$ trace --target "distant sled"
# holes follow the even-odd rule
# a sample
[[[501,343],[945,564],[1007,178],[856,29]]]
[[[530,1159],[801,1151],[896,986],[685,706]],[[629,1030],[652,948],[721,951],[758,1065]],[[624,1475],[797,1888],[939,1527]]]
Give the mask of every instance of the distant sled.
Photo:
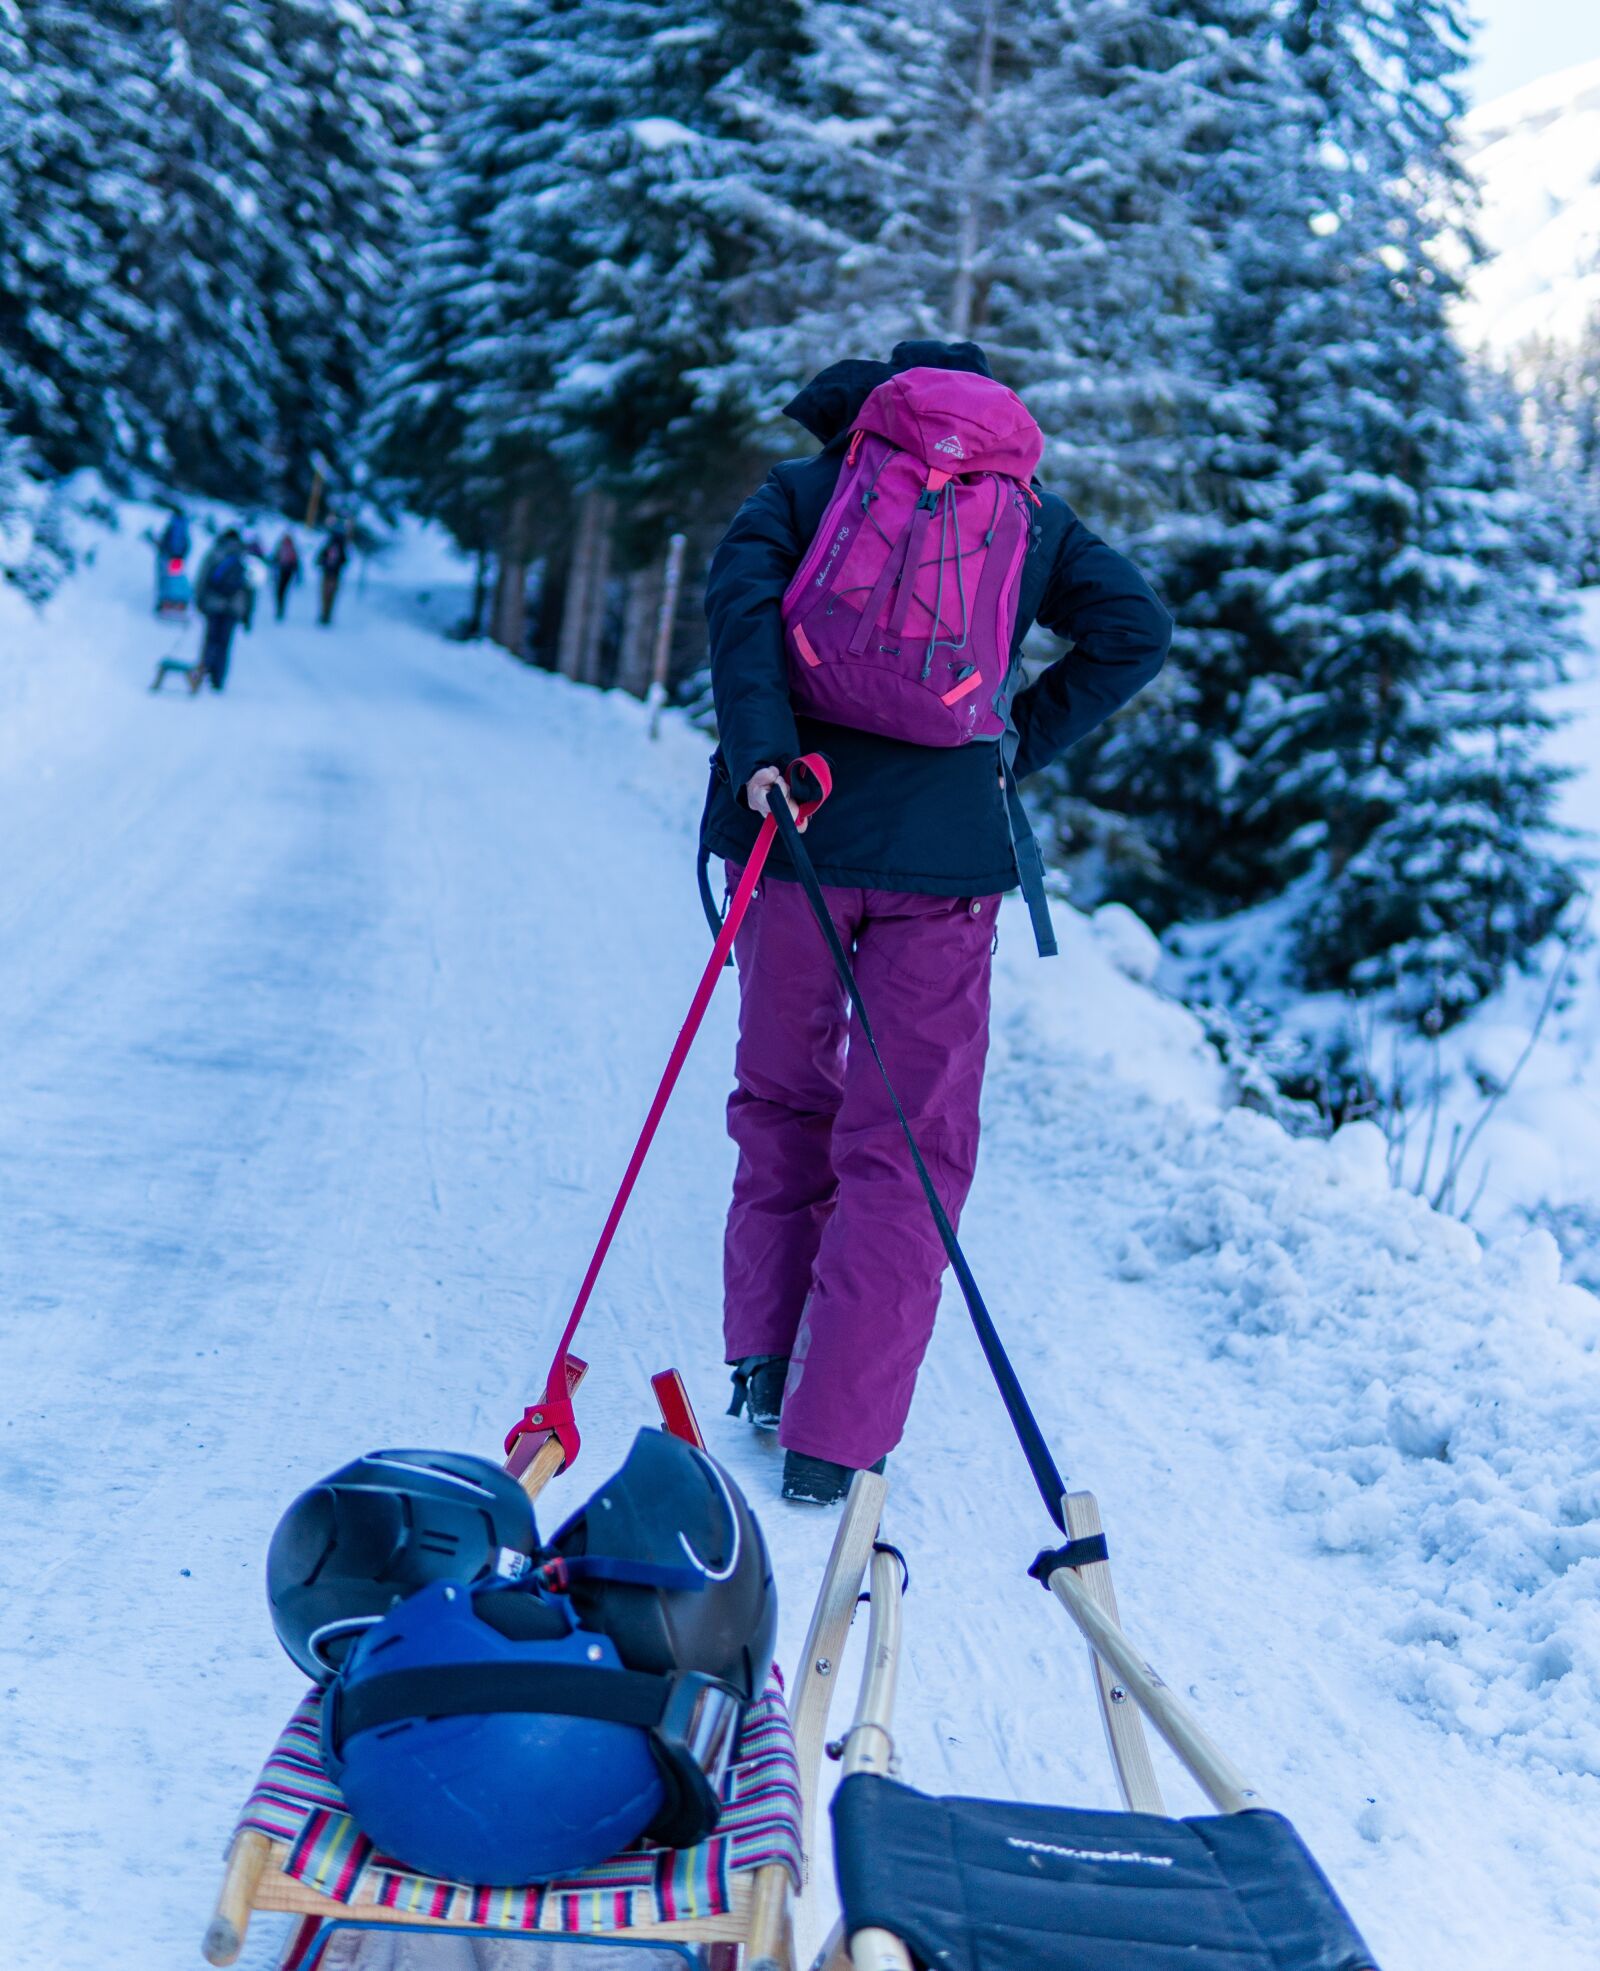
[[[152,693],[159,692],[168,675],[180,676],[193,691],[198,666],[178,657],[169,655],[160,660],[149,688]]]
[[[183,557],[163,557],[158,571],[155,609],[158,617],[177,620],[187,620],[192,602],[192,585]]]

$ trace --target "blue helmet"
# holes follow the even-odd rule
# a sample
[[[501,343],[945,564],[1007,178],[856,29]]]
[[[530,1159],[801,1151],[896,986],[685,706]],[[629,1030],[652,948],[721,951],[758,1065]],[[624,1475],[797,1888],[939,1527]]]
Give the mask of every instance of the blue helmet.
[[[660,1846],[693,1846],[717,1825],[720,1785],[745,1706],[762,1689],[771,1657],[777,1603],[765,1543],[745,1500],[713,1460],[658,1431],[641,1431],[623,1467],[558,1534],[542,1566],[518,1580],[437,1581],[397,1604],[351,1646],[322,1710],[323,1756],[359,1825],[378,1847],[422,1873],[494,1886],[549,1880],[606,1859],[642,1835]]]
[[[589,1684],[636,1705],[643,1692],[606,1690],[609,1679],[629,1680],[609,1639],[579,1630],[561,1600],[537,1589],[492,1580],[467,1586],[439,1582],[409,1597],[359,1638],[323,1702],[322,1756],[360,1828],[379,1849],[421,1873],[454,1881],[510,1886],[551,1879],[592,1865],[634,1842],[661,1810],[667,1789],[641,1723],[574,1713],[563,1702]]]

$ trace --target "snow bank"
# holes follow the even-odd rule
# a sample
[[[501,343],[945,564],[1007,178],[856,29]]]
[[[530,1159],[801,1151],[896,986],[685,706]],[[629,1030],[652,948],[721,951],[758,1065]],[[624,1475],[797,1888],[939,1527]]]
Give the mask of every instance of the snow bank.
[[[1282,1481],[1282,1498],[1326,1551],[1365,1553],[1391,1588],[1396,1693],[1445,1727],[1569,1772],[1600,1774],[1600,1301],[1561,1279],[1560,1254],[1547,1232],[1508,1233],[1485,1250],[1475,1232],[1389,1183],[1386,1140],[1374,1124],[1353,1124],[1328,1141],[1290,1138],[1275,1122],[1241,1108],[1219,1113],[1222,1077],[1189,1015],[1129,980],[1086,921],[1057,905],[1064,952],[1059,968],[1007,967],[1007,992],[1024,1002],[1006,1037],[1038,1071],[1078,1077],[1090,1062],[1113,1084],[1144,1089],[1153,1101],[1133,1114],[1117,1103],[1073,1115],[1092,1135],[1073,1161],[1117,1170],[1118,1210],[1098,1199],[1101,1231],[1120,1276],[1189,1311],[1205,1341],[1296,1422]]]
[[[1443,1725],[1570,1772],[1600,1773],[1600,1358],[1600,1301],[1560,1280],[1559,1252],[1545,1232],[1504,1240],[1483,1253],[1472,1232],[1388,1185],[1383,1136],[1370,1124],[1353,1125],[1326,1144],[1290,1140],[1266,1119],[1236,1110],[1214,1126],[1167,1131],[1139,1167],[1162,1204],[1134,1217],[1125,1270],[1192,1305],[1211,1343],[1296,1415],[1282,1495],[1327,1550],[1368,1554],[1394,1591],[1395,1691]]]

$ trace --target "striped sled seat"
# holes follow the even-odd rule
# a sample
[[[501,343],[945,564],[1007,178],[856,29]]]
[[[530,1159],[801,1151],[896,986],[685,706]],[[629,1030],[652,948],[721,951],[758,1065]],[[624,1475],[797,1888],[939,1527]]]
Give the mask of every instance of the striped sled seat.
[[[862,1474],[851,1495],[839,1536],[871,1569],[871,1620],[860,1701],[843,1745],[845,1775],[832,1804],[837,1879],[843,1914],[821,1955],[821,1971],[1075,1971],[1377,1971],[1372,1956],[1290,1822],[1270,1811],[1127,1641],[1118,1622],[1097,1508],[1087,1492],[1066,1499],[1067,1546],[1040,1556],[1032,1571],[1066,1607],[1089,1643],[1106,1736],[1125,1812],[928,1797],[887,1777],[893,1750],[890,1725],[900,1648],[903,1563],[875,1540],[885,1481]],[[1166,1817],[1140,1714],[1155,1726],[1219,1812],[1189,1819]]]
[[[284,1962],[298,1971],[315,1971],[339,1922],[360,1919],[498,1934],[553,1933],[573,1937],[628,1932],[667,1939],[679,1929],[737,1920],[742,1886],[764,1867],[779,1867],[796,1886],[800,1875],[800,1812],[796,1754],[781,1686],[775,1679],[747,1714],[723,1790],[724,1811],[715,1836],[689,1851],[633,1849],[569,1879],[517,1888],[493,1888],[445,1882],[418,1874],[378,1852],[357,1827],[319,1758],[320,1691],[309,1693],[284,1729],[240,1816],[235,1836],[257,1835],[270,1847],[254,1907],[282,1909],[312,1917]]]

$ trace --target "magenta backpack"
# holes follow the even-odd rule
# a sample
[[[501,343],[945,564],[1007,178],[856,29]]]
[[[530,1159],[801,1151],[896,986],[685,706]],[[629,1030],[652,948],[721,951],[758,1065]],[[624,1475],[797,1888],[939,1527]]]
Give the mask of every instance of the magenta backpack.
[[[818,719],[940,748],[998,739],[1007,727],[1008,679],[1033,494],[1029,483],[1044,448],[1040,429],[1014,392],[991,379],[970,372],[918,367],[899,373],[871,391],[859,414],[834,494],[782,603],[794,708]]]

